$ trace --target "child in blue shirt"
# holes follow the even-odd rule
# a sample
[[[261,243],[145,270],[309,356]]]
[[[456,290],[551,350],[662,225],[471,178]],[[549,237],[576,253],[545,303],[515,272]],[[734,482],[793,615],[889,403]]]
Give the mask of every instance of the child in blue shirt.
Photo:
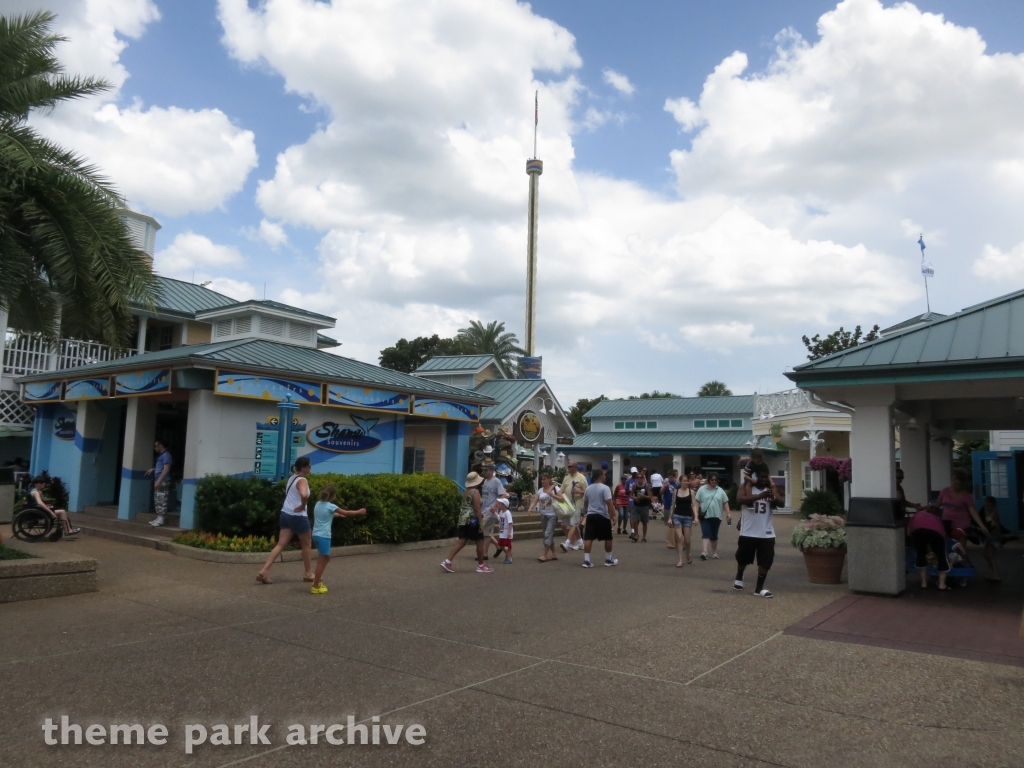
[[[314,580],[311,590],[311,594],[326,594],[328,590],[321,580],[324,571],[330,559],[332,529],[332,522],[335,517],[341,518],[366,514],[366,509],[362,508],[358,510],[342,510],[334,502],[337,487],[333,484],[328,484],[320,492],[319,499],[314,508],[314,525],[312,533],[312,540],[318,551],[318,556]]]

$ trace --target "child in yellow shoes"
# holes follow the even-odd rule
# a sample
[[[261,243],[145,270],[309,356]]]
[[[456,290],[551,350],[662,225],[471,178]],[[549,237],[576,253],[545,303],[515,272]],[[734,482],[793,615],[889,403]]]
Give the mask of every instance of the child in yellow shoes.
[[[334,484],[328,484],[321,490],[318,501],[314,508],[314,525],[312,533],[313,544],[317,548],[318,554],[314,582],[310,590],[311,594],[326,594],[328,590],[321,580],[324,571],[330,560],[332,522],[335,517],[341,518],[366,514],[366,509],[362,508],[358,510],[343,510],[333,503],[336,495],[336,488]]]

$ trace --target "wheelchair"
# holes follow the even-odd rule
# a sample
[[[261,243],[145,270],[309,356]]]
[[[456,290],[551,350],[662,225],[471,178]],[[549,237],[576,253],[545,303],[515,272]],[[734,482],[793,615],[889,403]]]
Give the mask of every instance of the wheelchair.
[[[64,536],[64,525],[59,518],[38,507],[25,507],[15,516],[12,522],[13,535],[17,538],[29,542],[34,542],[47,538],[52,542],[57,542]]]

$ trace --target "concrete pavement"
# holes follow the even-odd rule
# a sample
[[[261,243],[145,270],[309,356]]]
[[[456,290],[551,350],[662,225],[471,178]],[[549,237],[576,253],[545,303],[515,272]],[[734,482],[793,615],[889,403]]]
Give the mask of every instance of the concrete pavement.
[[[735,528],[723,528],[722,559],[676,569],[674,554],[664,547],[662,522],[654,523],[647,545],[616,538],[619,567],[584,570],[578,553],[539,565],[540,542],[522,542],[513,565],[494,564],[495,574],[475,575],[468,551],[459,556],[454,576],[440,571],[441,550],[339,558],[326,570],[327,596],[311,596],[298,563],[275,564],[273,586],[256,586],[253,567],[208,563],[96,538],[39,545],[64,547],[99,559],[99,593],[0,606],[0,659],[3,663],[0,764],[14,766],[291,766],[346,765],[513,766],[555,765],[1014,766],[1024,764],[1024,668],[784,635],[781,631],[847,593],[846,588],[809,585],[800,555],[787,544],[792,519],[779,518],[779,551],[768,585],[777,595],[772,601],[753,597],[753,568],[744,593],[731,590]],[[423,746],[285,746],[286,725],[345,723],[348,716],[394,724],[421,723],[428,733]],[[44,746],[41,723],[65,714],[75,723],[165,723],[171,732],[166,746]],[[270,724],[270,746],[199,746],[191,756],[184,753],[185,724],[247,723],[251,714]]]

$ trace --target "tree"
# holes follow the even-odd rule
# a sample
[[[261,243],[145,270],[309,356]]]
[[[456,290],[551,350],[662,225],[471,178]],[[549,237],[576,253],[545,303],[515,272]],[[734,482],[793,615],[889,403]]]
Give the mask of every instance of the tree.
[[[435,334],[430,337],[418,337],[411,340],[399,339],[394,346],[383,349],[380,353],[379,362],[382,367],[406,373],[412,373],[431,358],[437,356],[470,354],[474,351],[462,340],[455,338],[442,338]]]
[[[698,397],[732,396],[732,391],[722,382],[716,380],[712,380],[701,386],[697,393]]]
[[[812,361],[840,351],[855,347],[862,343],[873,341],[879,337],[879,325],[876,324],[862,339],[862,328],[858,324],[852,333],[844,330],[842,326],[836,331],[822,338],[817,334],[809,339],[806,335],[802,336],[802,341],[808,351],[808,359]]]
[[[515,334],[505,331],[505,322],[493,321],[484,326],[480,321],[472,320],[468,328],[460,329],[456,338],[468,345],[473,353],[493,355],[508,375],[514,375],[518,367],[518,358],[526,353],[518,346],[519,342]]]
[[[653,390],[652,392],[642,394],[638,396],[631,395],[628,399],[632,400],[643,399],[651,399],[668,398],[679,397],[681,396],[670,392],[661,392],[657,390]]]
[[[584,418],[584,415],[599,403],[607,399],[603,394],[594,399],[581,398],[567,411],[566,415],[570,423],[577,434],[582,434],[590,431],[591,427],[590,419]]]
[[[126,203],[109,182],[81,158],[38,135],[26,122],[33,111],[49,111],[64,101],[85,97],[108,89],[110,84],[95,78],[66,76],[54,53],[55,45],[65,39],[51,33],[54,14],[39,12],[24,16],[0,17],[0,273],[0,305],[9,311],[13,325],[25,331],[41,331],[51,340],[63,332],[74,337],[99,340],[117,348],[125,346],[132,328],[129,306],[132,301],[151,308],[158,288],[147,255],[134,247],[119,216]]]

